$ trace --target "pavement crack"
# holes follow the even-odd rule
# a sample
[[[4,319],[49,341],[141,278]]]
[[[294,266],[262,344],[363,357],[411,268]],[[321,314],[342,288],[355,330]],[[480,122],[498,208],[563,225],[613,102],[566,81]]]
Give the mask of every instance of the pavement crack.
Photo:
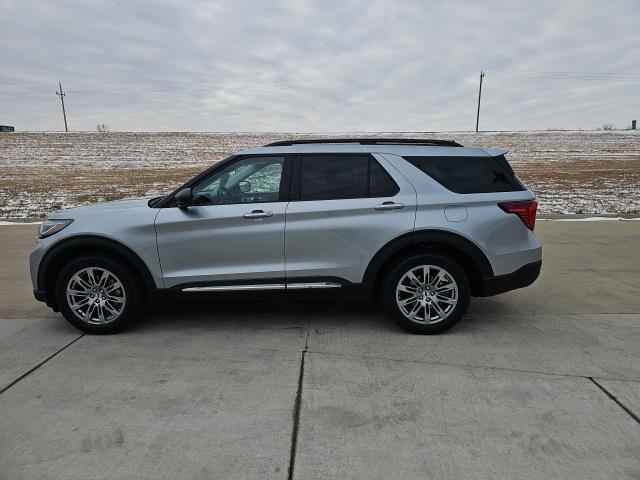
[[[370,359],[386,361],[414,363],[433,366],[454,367],[493,370],[501,372],[519,373],[535,375],[572,378],[591,378],[581,373],[575,373],[553,372],[541,370],[533,370],[518,368],[512,368],[488,364],[459,363],[440,361],[432,361],[424,359],[412,359],[396,356],[351,353],[323,351],[322,350],[308,349],[306,353],[311,353],[321,355],[347,357],[357,359]],[[630,382],[640,382],[640,379],[621,377],[606,377],[607,380]]]
[[[292,415],[293,423],[291,437],[291,442],[290,459],[288,473],[288,480],[293,480],[296,453],[300,418],[304,374],[305,358],[307,351],[307,346],[305,342],[305,347],[301,354],[301,360],[296,397],[295,398],[293,411]]]
[[[0,395],[29,375],[38,369],[60,353],[76,342],[82,338],[87,334],[84,333],[79,336],[58,350],[41,362],[20,376],[4,387],[0,391]]]
[[[630,416],[638,423],[640,424],[640,417],[637,415],[629,408],[620,401],[615,395],[610,392],[602,385],[592,377],[586,377],[594,384]]]

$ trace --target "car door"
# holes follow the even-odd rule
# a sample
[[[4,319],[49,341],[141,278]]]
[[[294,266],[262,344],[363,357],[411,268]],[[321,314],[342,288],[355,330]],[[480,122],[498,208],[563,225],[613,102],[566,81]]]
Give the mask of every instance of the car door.
[[[284,238],[285,212],[289,193],[290,161],[285,155],[255,155],[241,157],[215,170],[192,187],[194,205],[186,208],[162,208],[155,221],[158,251],[165,287],[176,287],[215,286],[219,289],[225,289],[225,285],[248,284],[252,282],[282,284],[285,275],[284,254]]]
[[[304,154],[295,157],[291,199],[287,208],[286,219],[285,251],[287,278],[287,288],[299,285],[332,286],[345,282],[360,283],[369,262],[378,250],[391,240],[413,230],[416,211],[416,193],[412,185],[382,156],[368,154]]]

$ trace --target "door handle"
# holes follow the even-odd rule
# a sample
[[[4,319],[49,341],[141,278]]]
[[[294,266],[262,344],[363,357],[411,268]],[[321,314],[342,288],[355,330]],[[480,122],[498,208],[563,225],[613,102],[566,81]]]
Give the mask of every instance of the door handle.
[[[391,201],[387,201],[374,207],[376,211],[377,210],[381,211],[388,210],[398,210],[404,208],[404,204],[400,203],[396,203]]]
[[[267,218],[273,216],[273,212],[260,210],[254,210],[251,212],[243,214],[243,218],[248,219],[260,219]]]

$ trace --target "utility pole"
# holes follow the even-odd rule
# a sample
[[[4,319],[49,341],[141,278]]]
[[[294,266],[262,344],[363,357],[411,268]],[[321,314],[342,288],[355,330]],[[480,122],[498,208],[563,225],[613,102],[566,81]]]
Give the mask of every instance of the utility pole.
[[[64,103],[64,98],[65,94],[62,89],[61,82],[59,82],[59,84],[60,92],[56,91],[56,95],[58,95],[61,99],[63,115],[65,127],[65,132],[69,132],[68,131],[65,108]]]
[[[476,127],[475,131],[478,132],[479,126],[479,117],[480,113],[481,95],[483,78],[485,74],[481,69],[479,87],[478,103],[477,112]]]

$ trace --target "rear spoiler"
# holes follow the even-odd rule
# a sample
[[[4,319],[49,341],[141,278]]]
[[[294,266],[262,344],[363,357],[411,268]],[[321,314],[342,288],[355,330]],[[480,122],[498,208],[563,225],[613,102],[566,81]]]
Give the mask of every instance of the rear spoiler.
[[[504,149],[492,148],[485,148],[487,149],[482,149],[488,156],[492,158],[496,158],[499,163],[508,171],[515,177],[515,173],[513,169],[509,163],[504,156],[508,152]],[[520,180],[518,180],[523,187],[524,189],[524,186]]]
[[[497,157],[503,155],[504,155],[509,152],[503,149],[493,148],[483,148],[485,149],[481,149],[491,157]]]

